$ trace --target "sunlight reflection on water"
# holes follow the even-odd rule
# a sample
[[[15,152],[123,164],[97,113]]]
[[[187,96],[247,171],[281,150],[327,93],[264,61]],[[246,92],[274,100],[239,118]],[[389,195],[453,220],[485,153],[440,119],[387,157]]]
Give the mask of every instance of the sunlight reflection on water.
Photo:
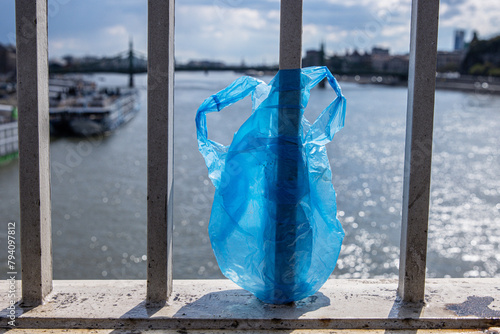
[[[83,143],[91,150],[80,162],[68,161],[68,155],[82,147],[82,139],[56,139],[51,142],[54,275],[55,279],[130,278],[146,278],[146,121],[145,76],[137,76],[136,81],[143,91],[143,110],[134,120],[108,137]],[[436,91],[436,103],[428,251],[428,277],[499,277],[500,217],[500,96],[481,96],[456,92]],[[407,88],[349,84],[340,82],[347,100],[346,125],[327,146],[337,197],[338,215],[347,235],[333,277],[355,278],[396,277],[398,268]],[[194,116],[198,107],[205,98],[226,86],[240,75],[232,73],[176,73],[175,103],[174,278],[222,278],[210,245],[207,231],[214,188],[209,180],[204,162],[197,149]],[[250,101],[246,100],[223,111],[208,115],[209,138],[228,144],[233,134],[250,114]],[[3,221],[19,220],[17,162],[0,167],[0,206]],[[334,97],[333,91],[314,89],[305,115],[312,121]],[[128,77],[120,75],[100,75],[92,77],[105,84],[125,84]],[[53,169],[57,163],[75,163],[66,173]],[[5,231],[0,231],[0,239],[5,238]],[[1,267],[6,264],[0,253]]]

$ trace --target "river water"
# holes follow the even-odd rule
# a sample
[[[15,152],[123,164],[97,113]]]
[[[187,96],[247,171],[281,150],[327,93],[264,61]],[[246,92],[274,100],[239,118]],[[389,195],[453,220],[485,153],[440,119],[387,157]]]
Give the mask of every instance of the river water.
[[[140,279],[146,276],[146,75],[137,75],[136,82],[142,93],[142,111],[132,121],[109,136],[94,138],[58,138],[51,141],[53,255],[54,279]],[[500,96],[444,91],[436,91],[436,98],[427,277],[500,277]],[[342,278],[369,278],[396,277],[398,269],[407,88],[340,83],[348,102],[346,125],[327,146],[337,196],[338,214],[346,235],[337,266],[332,276]],[[204,162],[197,149],[194,118],[197,108],[205,98],[226,86],[240,75],[232,73],[176,73],[175,93],[174,278],[222,278],[208,240],[207,228],[214,189],[208,178]],[[0,278],[6,278],[7,236],[7,221],[19,221],[18,162],[14,161],[0,167],[0,215],[1,227]],[[248,99],[221,112],[208,116],[209,137],[226,144],[250,113],[250,103]],[[312,120],[335,96],[331,90],[314,89],[305,114]],[[126,75],[100,75],[88,76],[102,85],[127,84]]]

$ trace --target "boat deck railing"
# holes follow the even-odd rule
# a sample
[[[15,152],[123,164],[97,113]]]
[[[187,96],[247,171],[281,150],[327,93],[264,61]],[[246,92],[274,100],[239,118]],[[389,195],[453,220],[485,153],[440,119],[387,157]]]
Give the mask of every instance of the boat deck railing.
[[[17,122],[13,121],[1,124],[0,125],[0,158],[7,155],[17,153],[18,151],[18,126]]]

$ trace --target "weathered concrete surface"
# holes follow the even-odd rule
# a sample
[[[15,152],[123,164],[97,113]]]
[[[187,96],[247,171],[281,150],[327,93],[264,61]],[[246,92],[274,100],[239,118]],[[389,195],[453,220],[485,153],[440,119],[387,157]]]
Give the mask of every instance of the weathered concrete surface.
[[[51,213],[50,192],[49,116],[48,80],[47,0],[16,0],[17,93],[19,115],[18,124],[19,146],[19,173],[21,252],[22,261],[23,291],[25,302],[35,305],[41,304],[44,297],[51,291],[52,285]]]
[[[402,219],[399,276],[399,286],[398,291],[403,300],[407,302],[420,302],[424,299],[425,285],[430,185],[431,177],[432,144],[435,88],[439,1],[412,0],[409,77],[408,78],[408,92],[405,153],[403,191]]]
[[[280,26],[279,69],[296,69],[301,68],[302,60],[302,12],[303,0],[289,0],[287,1],[280,1]]]
[[[186,280],[174,281],[172,297],[166,307],[146,308],[146,281],[54,281],[54,290],[45,304],[31,309],[16,308],[16,323],[18,328],[138,329],[213,330],[222,329],[258,331],[304,329],[455,329],[483,329],[494,326],[500,326],[500,316],[493,314],[500,311],[500,279],[436,279],[427,281],[426,304],[419,307],[402,305],[396,299],[397,280],[329,280],[317,294],[291,305],[270,305],[262,303],[249,293],[239,288],[228,280]],[[3,298],[0,302],[0,326],[6,327],[9,301]],[[7,282],[0,282],[0,291],[7,291]],[[478,301],[475,305],[467,302],[472,299]],[[469,315],[458,315],[461,309]]]
[[[174,134],[173,121],[174,51],[174,0],[148,0],[148,131],[147,212],[147,259],[148,263],[147,278],[148,300],[153,303],[161,303],[168,299],[172,290],[172,249],[173,215],[172,195],[173,183],[173,148]]]
[[[250,331],[244,330],[167,330],[106,330],[84,329],[70,330],[66,329],[62,330],[40,329],[36,330],[31,329],[27,330],[23,329],[17,329],[5,331],[0,330],[0,334],[6,333],[9,334],[65,334],[69,333],[76,334],[134,334],[142,333],[153,334],[222,334],[226,333],[237,334],[265,334],[269,333],[278,334],[362,334],[458,334],[497,334],[500,328],[496,329],[492,328],[488,330],[430,330],[337,330],[333,331],[327,330],[275,330],[271,331],[251,330]]]

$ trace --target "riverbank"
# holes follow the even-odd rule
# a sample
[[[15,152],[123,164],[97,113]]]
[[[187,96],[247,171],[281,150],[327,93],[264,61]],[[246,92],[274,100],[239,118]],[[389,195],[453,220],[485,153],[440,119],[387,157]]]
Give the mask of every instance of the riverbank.
[[[500,95],[500,78],[493,77],[469,76],[453,76],[438,73],[436,77],[436,89],[441,90],[447,90],[486,94],[496,94]],[[349,82],[361,84],[369,84],[393,86],[407,86],[407,80],[404,80],[397,76],[389,75],[336,75],[337,79],[342,82]]]
[[[500,95],[500,77],[473,76],[443,73],[437,73],[436,78],[436,90],[446,90],[485,94],[491,94]],[[350,75],[333,73],[339,82],[348,82],[360,84],[367,84],[391,86],[407,86],[408,81],[400,76],[392,75],[362,74],[363,75],[348,74]],[[17,101],[16,92],[0,96],[0,104],[9,105],[17,105]],[[248,71],[244,74],[257,77],[266,76],[273,76],[275,73],[259,71]]]

